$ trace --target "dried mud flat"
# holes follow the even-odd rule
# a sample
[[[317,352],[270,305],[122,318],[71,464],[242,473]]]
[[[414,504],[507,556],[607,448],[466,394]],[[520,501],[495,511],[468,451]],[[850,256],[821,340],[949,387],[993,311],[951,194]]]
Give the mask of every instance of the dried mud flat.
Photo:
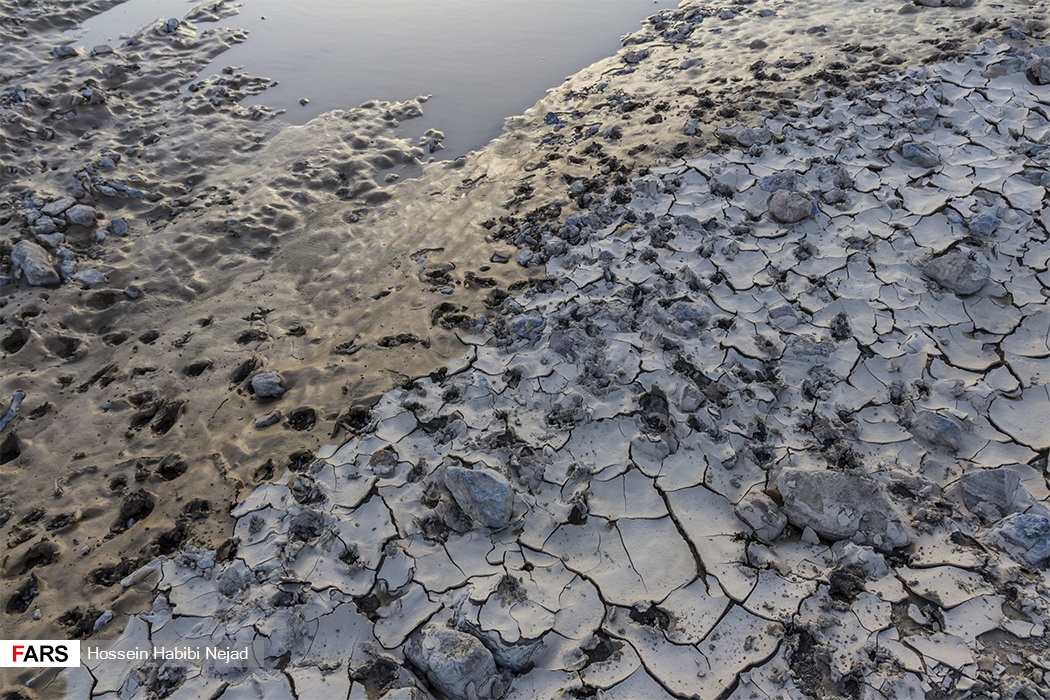
[[[4,636],[248,643],[266,670],[223,672],[105,666],[3,677],[14,697],[208,697],[1041,698],[1048,688],[1048,456],[1050,65],[1043,3],[931,7],[897,3],[694,5],[656,13],[619,53],[558,86],[486,149],[449,164],[418,165],[424,151],[395,138],[395,123],[419,113],[421,103],[374,104],[288,129],[268,110],[235,104],[267,83],[235,70],[179,95],[199,67],[243,36],[199,21],[231,9],[202,3],[182,23],[158,22],[129,46],[64,57],[58,32],[106,6],[3,4],[3,90],[4,390],[18,399],[3,429]],[[422,175],[392,186],[385,176],[401,169]]]

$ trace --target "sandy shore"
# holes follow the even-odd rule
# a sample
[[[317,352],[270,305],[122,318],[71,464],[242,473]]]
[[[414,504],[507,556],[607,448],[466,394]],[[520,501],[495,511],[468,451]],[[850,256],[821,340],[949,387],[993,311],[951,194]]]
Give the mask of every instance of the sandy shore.
[[[209,697],[220,691],[272,697],[832,697],[990,697],[1038,697],[1047,683],[1047,334],[1050,112],[1046,3],[929,7],[907,4],[759,3],[660,10],[614,55],[558,85],[486,149],[450,163],[420,164],[425,153],[393,132],[426,102],[374,103],[287,128],[272,110],[237,106],[268,81],[233,70],[186,97],[178,89],[243,34],[198,21],[234,9],[204,2],[179,23],[156,23],[127,46],[63,57],[60,32],[112,3],[28,9],[4,0],[0,82],[3,395],[24,397],[1,433],[4,638],[222,639],[250,645],[267,671],[160,673],[102,666],[61,675],[5,674],[33,696]],[[391,185],[389,172],[419,176]]]

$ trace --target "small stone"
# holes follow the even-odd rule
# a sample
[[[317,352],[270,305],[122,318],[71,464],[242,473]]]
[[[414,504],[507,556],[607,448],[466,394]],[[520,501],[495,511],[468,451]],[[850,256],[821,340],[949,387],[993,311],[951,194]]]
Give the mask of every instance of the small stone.
[[[69,280],[74,274],[76,260],[75,255],[70,249],[61,246],[55,251],[55,256],[57,263],[58,272],[62,280]]]
[[[18,242],[13,248],[11,254],[12,265],[20,269],[30,285],[37,286],[51,286],[60,284],[61,279],[51,262],[46,250],[36,243],[24,240]]]
[[[538,336],[545,326],[545,320],[541,315],[535,312],[530,312],[525,314],[521,314],[511,321],[510,326],[511,330],[516,337],[524,339],[530,339]]]
[[[1044,57],[1038,57],[1030,63],[1026,70],[1026,75],[1031,82],[1037,85],[1046,85],[1050,84],[1050,58]]]
[[[689,136],[693,136],[697,134],[699,130],[699,119],[688,119],[683,129],[684,134]]]
[[[1046,568],[1050,559],[1050,520],[1044,516],[1029,514],[1014,514],[1001,521],[997,527],[997,532],[1010,544],[1020,549],[1025,560],[1033,566]]]
[[[45,234],[37,233],[35,237],[40,244],[49,249],[53,250],[60,246],[64,241],[64,235],[60,233],[47,233]]]
[[[930,148],[924,145],[913,142],[909,142],[904,144],[901,149],[901,153],[904,158],[913,164],[928,168],[933,168],[940,164],[940,159]]]
[[[787,523],[787,519],[772,500],[762,495],[754,495],[746,498],[737,505],[735,511],[738,517],[750,526],[758,539],[764,542],[772,542],[781,534]]]
[[[933,260],[923,267],[923,273],[943,287],[950,290],[959,296],[967,296],[976,293],[987,283],[991,271],[988,265],[977,258],[977,253],[963,249],[957,248]]]
[[[767,192],[773,193],[779,190],[785,190],[794,191],[798,189],[800,179],[797,173],[793,171],[783,171],[775,174],[763,177],[759,179],[758,184],[761,189]]]
[[[821,544],[819,535],[811,527],[807,526],[803,528],[803,530],[800,539],[803,543],[814,545],[819,545]]]
[[[453,466],[446,469],[444,480],[445,484],[462,510],[474,521],[493,529],[502,529],[510,523],[513,507],[513,491],[508,480],[500,474],[490,469],[469,469]]]
[[[993,215],[985,213],[975,217],[968,222],[968,227],[970,232],[976,235],[989,236],[995,232],[1001,222],[999,218]]]
[[[730,143],[734,143],[744,149],[750,148],[756,145],[767,145],[772,139],[772,134],[767,128],[754,128],[739,126],[735,126],[730,128],[721,128],[716,130],[716,135],[723,141]]]
[[[378,476],[383,477],[390,477],[395,471],[398,463],[396,453],[390,449],[384,449],[376,452],[370,457],[368,465],[371,470]]]
[[[256,419],[253,426],[257,429],[265,428],[273,425],[277,423],[281,420],[281,411],[276,410]]]
[[[848,200],[848,196],[844,189],[834,188],[823,194],[823,199],[826,203],[834,205],[846,203]]]
[[[86,288],[89,288],[106,280],[105,275],[96,269],[92,268],[81,270],[72,275],[72,279],[78,282]]]
[[[114,616],[112,612],[107,610],[100,615],[95,621],[92,631],[93,633],[97,632],[107,624],[113,620]]]
[[[59,215],[77,203],[72,197],[65,197],[54,201],[44,206],[41,210],[42,214],[53,217]]]
[[[63,45],[59,46],[53,47],[51,51],[53,58],[58,59],[65,59],[77,55],[77,49],[72,45]]]
[[[855,543],[869,545],[884,552],[909,545],[911,538],[901,518],[876,482],[863,475],[852,473],[785,468],[776,480],[776,486],[783,500],[783,511],[791,523],[801,528],[811,527],[817,534],[832,540],[850,539]]]
[[[423,672],[436,689],[449,700],[465,700],[498,699],[503,697],[508,687],[508,682],[497,670],[492,654],[478,639],[466,633],[433,623],[429,623],[409,637],[404,648],[405,654],[414,665]]]
[[[64,212],[67,219],[70,223],[86,227],[94,227],[97,215],[94,208],[84,205],[77,204],[71,207]]]
[[[959,442],[962,432],[962,427],[955,419],[927,410],[920,410],[913,421],[910,430],[914,435],[934,444],[943,446],[952,452],[957,452],[959,448]]]
[[[809,197],[800,193],[782,189],[776,191],[769,200],[769,211],[772,217],[782,223],[796,223],[812,215],[815,211],[815,202]]]
[[[109,229],[112,234],[116,236],[126,236],[129,231],[129,227],[125,219],[119,218],[111,221]]]
[[[135,300],[140,298],[143,294],[143,290],[139,286],[135,285],[128,285],[123,291],[124,295],[130,299]]]
[[[287,391],[282,385],[282,376],[276,372],[268,371],[258,373],[252,377],[251,382],[252,389],[256,396],[263,398],[279,398]]]
[[[1021,483],[1018,473],[1009,467],[1000,467],[966,474],[961,477],[961,485],[966,506],[989,521],[997,521],[1005,515],[1023,511],[1035,503]]]
[[[175,18],[170,18],[157,28],[157,33],[164,35],[172,34],[181,26],[181,22]]]

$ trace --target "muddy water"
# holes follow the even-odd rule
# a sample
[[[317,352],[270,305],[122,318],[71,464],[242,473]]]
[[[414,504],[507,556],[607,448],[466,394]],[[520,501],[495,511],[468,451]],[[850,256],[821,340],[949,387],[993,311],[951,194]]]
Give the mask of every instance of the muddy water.
[[[550,87],[594,61],[616,52],[619,36],[638,29],[642,20],[660,7],[649,0],[311,0],[290,3],[283,0],[245,0],[239,15],[225,19],[222,24],[249,29],[251,39],[220,56],[202,72],[202,78],[227,66],[243,66],[247,72],[271,78],[279,83],[250,102],[286,109],[283,120],[299,124],[332,109],[346,109],[372,99],[402,100],[429,93],[424,119],[405,126],[414,139],[429,127],[445,133],[444,149],[434,156],[449,159],[483,146],[500,133],[504,118],[525,111]],[[182,0],[130,0],[88,21],[78,41],[87,47],[116,39],[161,16],[180,16],[193,5]]]

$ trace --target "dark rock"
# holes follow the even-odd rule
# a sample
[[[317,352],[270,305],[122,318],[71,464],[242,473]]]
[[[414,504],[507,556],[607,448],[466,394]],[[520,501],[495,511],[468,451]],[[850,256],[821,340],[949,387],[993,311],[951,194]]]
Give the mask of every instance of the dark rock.
[[[497,670],[492,654],[479,640],[469,634],[431,623],[411,635],[404,647],[405,655],[427,678],[434,687],[449,700],[495,700],[503,697],[508,687],[508,682]]]
[[[860,544],[866,544],[886,552],[910,544],[911,538],[902,520],[878,484],[866,476],[851,473],[785,468],[776,479],[776,486],[783,500],[783,510],[790,522],[801,528],[809,527],[818,534],[832,540],[848,539]]]
[[[24,240],[16,243],[11,252],[12,265],[20,269],[30,285],[37,286],[53,286],[61,283],[61,279],[51,262],[46,250],[36,243]]]
[[[940,157],[928,147],[924,145],[913,142],[908,142],[903,145],[901,149],[901,153],[904,158],[910,162],[921,167],[932,168],[940,164]]]
[[[920,410],[913,421],[910,430],[914,435],[934,444],[943,446],[952,452],[958,451],[963,427],[954,419],[928,410]]]
[[[472,520],[494,529],[506,527],[510,523],[513,505],[513,491],[508,480],[496,472],[489,469],[467,469],[460,467],[449,467],[445,473],[445,484],[459,506]]]
[[[251,382],[252,389],[256,396],[263,398],[279,398],[284,394],[286,390],[282,385],[282,378],[279,373],[272,371],[258,373],[252,377]]]
[[[780,189],[773,194],[769,201],[769,211],[772,217],[782,223],[796,223],[814,214],[816,209],[815,202],[809,197],[801,193]]]
[[[923,267],[923,273],[943,287],[950,290],[959,296],[971,295],[979,291],[989,281],[990,271],[989,266],[977,258],[977,253],[957,248],[931,261]]]
[[[1046,568],[1050,559],[1050,520],[1042,515],[1026,514],[1016,514],[1008,517],[999,523],[996,530],[1009,544],[1017,548],[1025,560],[1033,566]]]

